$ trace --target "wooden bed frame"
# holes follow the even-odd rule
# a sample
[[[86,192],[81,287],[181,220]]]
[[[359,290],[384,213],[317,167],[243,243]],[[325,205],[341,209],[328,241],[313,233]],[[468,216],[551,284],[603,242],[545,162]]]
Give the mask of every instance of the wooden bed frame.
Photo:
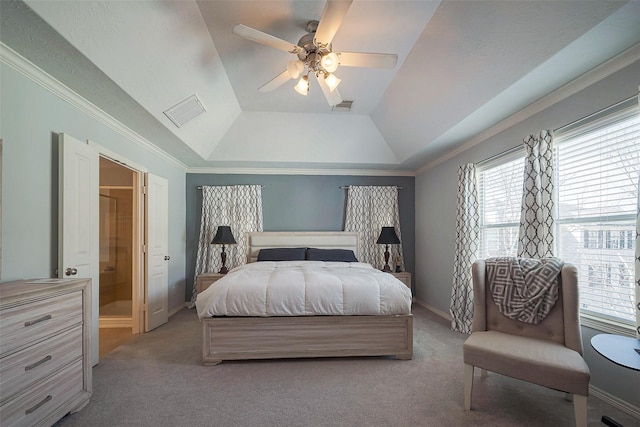
[[[399,359],[411,359],[413,351],[413,317],[409,315],[360,316],[309,316],[287,317],[210,317],[202,320],[203,340],[203,365],[216,365],[225,360],[236,360],[282,358],[364,356],[394,356]],[[248,262],[256,261],[259,250],[263,248],[292,247],[303,247],[351,249],[359,256],[359,242],[358,233],[352,232],[260,232],[248,234]]]

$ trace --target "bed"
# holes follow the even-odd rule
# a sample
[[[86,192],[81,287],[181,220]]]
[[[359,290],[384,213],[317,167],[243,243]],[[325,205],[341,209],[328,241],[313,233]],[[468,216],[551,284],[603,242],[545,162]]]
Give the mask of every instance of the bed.
[[[254,317],[243,315],[233,315],[234,311],[229,310],[230,315],[201,316],[203,337],[203,365],[216,365],[225,360],[326,357],[369,356],[394,356],[398,359],[411,359],[413,350],[413,324],[409,301],[409,309],[400,310],[404,314],[339,315],[283,315],[264,313]],[[294,248],[307,248],[351,250],[357,257],[359,253],[358,233],[349,232],[261,232],[248,234],[247,264],[256,262],[261,249]],[[274,269],[272,262],[259,262],[255,265],[246,265],[247,269]],[[240,275],[233,271],[229,276],[218,281],[198,297],[201,303],[208,297],[204,294],[214,286],[225,285],[224,279],[232,279],[231,274]],[[302,269],[325,268],[333,273],[332,266],[314,266],[312,260],[309,267],[295,267]],[[353,274],[362,267],[354,263],[352,268],[343,268]],[[383,273],[375,272],[378,281]],[[401,288],[405,285],[398,281]]]

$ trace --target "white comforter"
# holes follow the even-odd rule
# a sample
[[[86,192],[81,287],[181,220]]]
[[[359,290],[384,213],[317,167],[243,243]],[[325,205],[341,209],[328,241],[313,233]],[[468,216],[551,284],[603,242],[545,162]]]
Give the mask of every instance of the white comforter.
[[[199,318],[214,316],[299,316],[322,315],[374,315],[409,314],[411,309],[411,291],[400,281],[392,275],[373,268],[370,264],[361,263],[328,262],[316,261],[282,261],[278,262],[258,262],[236,267],[196,297],[196,306]]]

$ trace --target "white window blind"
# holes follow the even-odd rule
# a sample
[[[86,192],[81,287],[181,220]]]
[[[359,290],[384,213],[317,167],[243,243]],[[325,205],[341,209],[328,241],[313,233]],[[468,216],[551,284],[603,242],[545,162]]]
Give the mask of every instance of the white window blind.
[[[637,98],[633,98],[585,119],[567,128],[557,131],[555,135],[556,184],[558,191],[558,214],[556,236],[559,257],[576,265],[579,273],[581,312],[600,318],[631,324],[635,323],[635,299],[634,278],[636,209],[640,168],[640,116]]]
[[[488,164],[480,168],[479,179],[479,189],[481,236],[481,258],[486,258],[500,256],[516,256],[523,187],[524,152],[521,148],[512,156],[499,158],[503,163],[496,165]]]

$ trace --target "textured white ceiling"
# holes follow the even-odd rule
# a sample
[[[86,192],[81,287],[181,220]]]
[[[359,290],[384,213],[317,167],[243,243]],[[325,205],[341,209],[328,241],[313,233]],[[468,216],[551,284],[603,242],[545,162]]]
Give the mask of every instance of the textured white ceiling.
[[[344,99],[355,100],[352,112],[332,112],[316,84],[305,98],[293,91],[294,80],[267,94],[256,90],[284,70],[293,55],[240,38],[230,31],[238,22],[294,43],[304,34],[306,22],[321,16],[325,1],[26,1],[27,5],[86,58],[67,57],[67,77],[58,60],[55,77],[74,88],[74,60],[87,59],[105,74],[95,73],[95,90],[85,89],[92,101],[117,117],[111,94],[103,97],[98,91],[109,86],[97,81],[107,77],[156,120],[127,121],[132,129],[172,155],[191,167],[288,167],[392,169],[415,170],[575,78],[640,41],[640,2],[546,1],[412,1],[354,0],[332,44],[335,51],[398,53],[398,65],[392,70],[340,67],[336,73],[342,80],[339,89]],[[179,129],[161,112],[194,93],[199,97],[208,112]],[[33,35],[35,21],[22,31]],[[46,68],[46,58],[39,57],[40,65]]]

